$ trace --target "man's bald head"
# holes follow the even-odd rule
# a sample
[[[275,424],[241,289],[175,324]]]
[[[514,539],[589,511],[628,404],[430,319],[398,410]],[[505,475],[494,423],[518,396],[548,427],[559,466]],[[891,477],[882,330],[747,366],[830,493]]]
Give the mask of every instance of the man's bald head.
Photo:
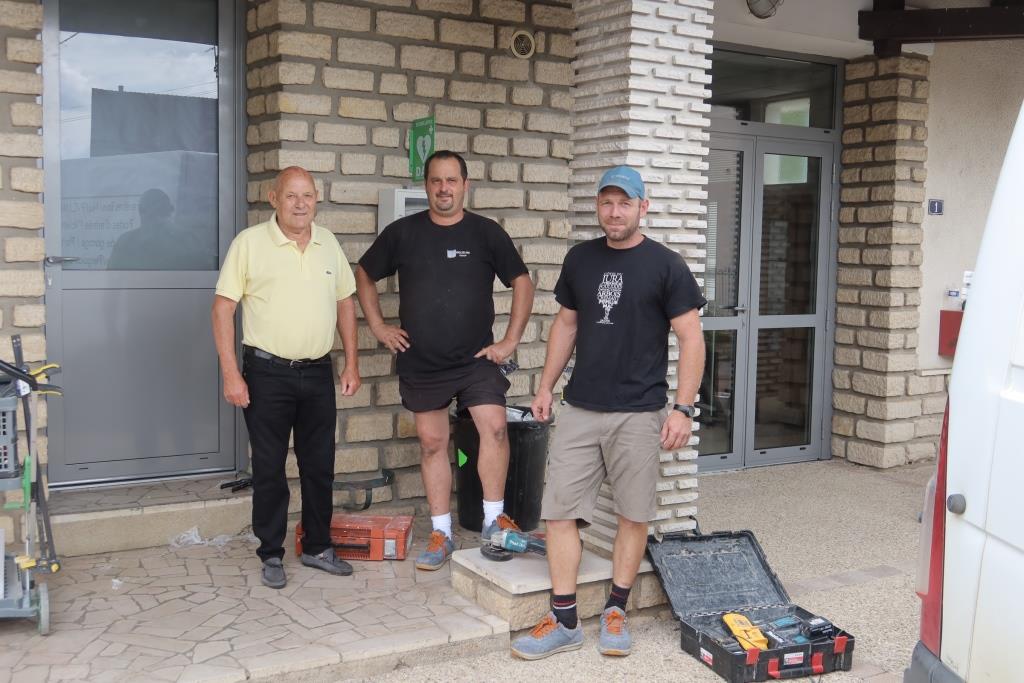
[[[280,194],[282,187],[287,180],[292,177],[298,177],[306,179],[309,183],[315,187],[315,183],[311,174],[304,168],[297,166],[290,166],[279,172],[275,179],[273,190],[275,193]]]

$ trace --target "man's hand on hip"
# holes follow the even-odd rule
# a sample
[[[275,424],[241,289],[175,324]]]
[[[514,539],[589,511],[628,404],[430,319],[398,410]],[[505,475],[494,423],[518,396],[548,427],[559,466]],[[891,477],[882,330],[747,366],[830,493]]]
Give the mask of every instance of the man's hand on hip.
[[[371,327],[371,331],[379,342],[383,344],[393,353],[397,353],[405,351],[411,346],[407,332],[403,329],[397,326],[381,323],[381,324]]]
[[[250,399],[247,385],[241,374],[237,372],[230,376],[224,378],[224,397],[230,404],[238,407],[245,408],[249,405]]]
[[[342,396],[352,396],[357,392],[361,385],[361,381],[357,367],[350,367],[347,363],[346,366],[339,374],[340,387]]]
[[[473,356],[476,358],[486,358],[496,364],[502,363],[512,356],[518,343],[506,339],[487,346]]]
[[[661,432],[661,447],[665,450],[676,450],[682,447],[688,443],[692,432],[692,419],[681,412],[676,410],[672,410],[663,425]]]
[[[553,398],[551,390],[539,389],[531,405],[531,410],[535,419],[542,422],[550,420]]]

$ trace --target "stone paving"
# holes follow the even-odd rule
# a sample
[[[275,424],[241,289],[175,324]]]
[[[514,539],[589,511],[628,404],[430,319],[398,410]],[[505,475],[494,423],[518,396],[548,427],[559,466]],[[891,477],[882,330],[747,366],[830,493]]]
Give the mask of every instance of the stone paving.
[[[401,652],[431,648],[433,658],[445,650],[477,652],[508,648],[508,625],[452,591],[449,566],[435,572],[416,571],[412,559],[425,544],[426,530],[419,521],[410,558],[402,562],[352,562],[356,572],[350,577],[335,577],[300,565],[293,552],[285,556],[288,586],[280,592],[263,587],[259,581],[255,539],[245,537],[177,548],[169,546],[66,559],[62,571],[50,578],[51,636],[38,636],[34,622],[27,620],[0,620],[0,683],[38,681],[230,681],[300,675],[315,669],[335,679],[393,669]],[[474,535],[464,532],[459,539],[462,548],[475,545]],[[285,548],[295,548],[291,537]]]

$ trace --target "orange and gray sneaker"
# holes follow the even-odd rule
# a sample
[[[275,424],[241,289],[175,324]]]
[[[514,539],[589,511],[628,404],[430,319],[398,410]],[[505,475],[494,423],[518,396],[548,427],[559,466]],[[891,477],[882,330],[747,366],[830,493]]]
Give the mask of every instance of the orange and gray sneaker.
[[[583,642],[583,628],[578,620],[575,629],[569,629],[558,622],[553,612],[549,612],[529,634],[517,638],[511,645],[511,651],[513,655],[523,659],[532,660],[541,659],[557,653],[579,649]]]
[[[515,554],[503,548],[497,547],[491,544],[491,539],[492,535],[501,531],[512,531],[521,532],[520,528],[506,513],[501,513],[493,522],[482,529],[481,536],[481,554],[486,558],[493,561],[504,561],[511,560]]]
[[[498,532],[508,530],[520,532],[520,528],[506,513],[501,513],[491,524],[482,529],[481,536],[481,542],[485,544],[489,543],[492,535]]]
[[[455,549],[454,541],[450,538],[442,531],[438,530],[434,530],[431,535],[426,549],[422,552],[418,556],[415,564],[416,568],[431,571],[440,569],[451,556]]]
[[[601,617],[601,625],[598,649],[601,654],[611,656],[625,656],[629,654],[631,649],[631,637],[626,626],[626,616],[624,611],[618,607],[613,606],[604,610]]]

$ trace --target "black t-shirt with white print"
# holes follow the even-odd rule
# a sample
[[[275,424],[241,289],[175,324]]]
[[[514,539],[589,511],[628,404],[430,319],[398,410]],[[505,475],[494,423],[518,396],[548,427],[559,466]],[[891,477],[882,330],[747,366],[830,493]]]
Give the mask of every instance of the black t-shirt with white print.
[[[477,362],[491,362],[472,357],[483,348],[493,343],[492,327],[494,322],[493,285],[496,275],[507,288],[512,280],[528,271],[509,235],[493,220],[468,212],[459,223],[449,226],[434,224],[426,210],[400,219],[387,226],[359,261],[359,265],[375,281],[398,272],[400,300],[399,316],[402,328],[409,334],[410,348],[398,354],[397,369],[402,377],[467,367]]]
[[[638,412],[656,410],[665,407],[667,391],[668,335],[671,319],[706,304],[694,277],[680,255],[647,237],[633,248],[613,249],[603,237],[575,245],[567,254],[555,290],[556,300],[563,306],[577,312],[576,356],[574,368],[563,396],[573,406],[601,412]]]

